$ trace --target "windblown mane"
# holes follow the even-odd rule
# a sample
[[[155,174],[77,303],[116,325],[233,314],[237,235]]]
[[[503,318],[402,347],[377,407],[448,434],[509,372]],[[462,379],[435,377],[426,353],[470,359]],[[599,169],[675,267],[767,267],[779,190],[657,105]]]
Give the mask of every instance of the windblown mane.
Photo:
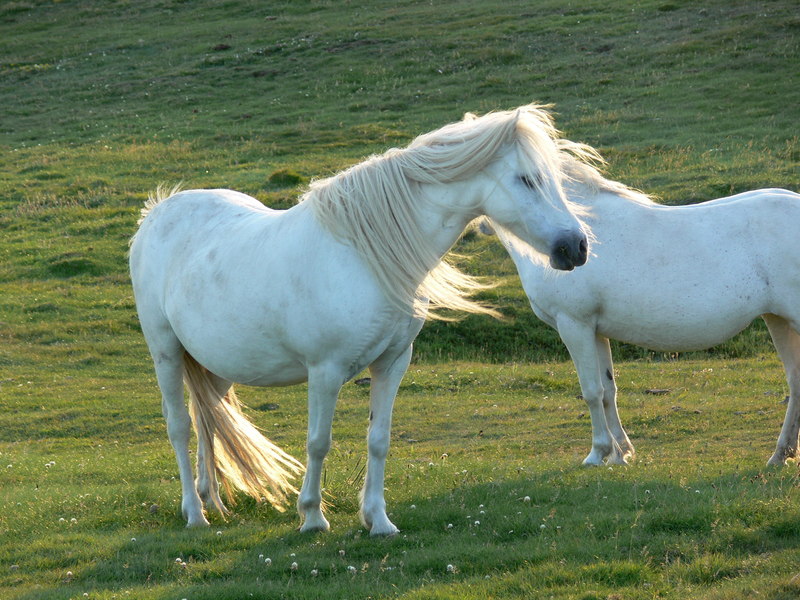
[[[607,179],[597,167],[604,165],[605,161],[596,149],[588,145],[574,142],[564,139],[557,139],[556,143],[560,151],[561,171],[564,176],[563,184],[568,197],[573,201],[576,191],[579,196],[581,191],[574,188],[581,187],[588,189],[589,193],[609,192],[622,197],[641,204],[654,204],[653,200],[644,193],[629,187],[622,183]]]
[[[495,112],[479,117],[468,115],[462,120],[416,138],[405,149],[392,149],[381,155],[374,156],[330,178],[313,182],[301,201],[311,203],[320,222],[338,237],[353,245],[363,256],[391,303],[405,312],[412,310],[415,316],[429,316],[442,319],[437,308],[496,315],[495,311],[468,298],[471,293],[489,287],[440,258],[430,242],[420,232],[419,187],[425,183],[449,183],[467,178],[489,165],[502,148],[514,143],[526,159],[521,163],[541,167],[544,172],[557,173],[559,158],[554,144],[557,134],[550,115],[539,106],[529,105],[513,111]]]
[[[140,212],[140,217],[137,222],[137,225],[140,226],[149,213],[159,204],[168,198],[182,191],[182,184],[178,183],[169,188],[166,184],[159,184],[154,192],[149,194],[148,198]]]

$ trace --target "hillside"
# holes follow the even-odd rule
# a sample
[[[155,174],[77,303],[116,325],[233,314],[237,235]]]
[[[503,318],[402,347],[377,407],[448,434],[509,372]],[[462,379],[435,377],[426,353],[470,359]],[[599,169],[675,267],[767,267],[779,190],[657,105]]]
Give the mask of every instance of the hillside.
[[[228,187],[247,192],[276,207],[289,206],[311,178],[323,176],[462,116],[463,112],[507,108],[532,101],[554,104],[559,127],[571,138],[597,146],[607,159],[610,175],[670,203],[694,202],[765,185],[800,189],[797,122],[800,93],[797,68],[800,21],[794,2],[710,2],[699,8],[692,2],[485,2],[264,3],[253,1],[198,1],[88,2],[67,0],[4,3],[0,11],[0,215],[1,361],[18,354],[19,340],[42,344],[31,332],[46,323],[50,337],[70,344],[72,329],[97,321],[102,332],[124,327],[136,344],[135,318],[127,281],[125,254],[140,203],[158,183],[182,181],[186,187]],[[501,361],[566,357],[559,340],[531,316],[509,261],[493,241],[469,237],[459,247],[471,272],[503,278],[503,285],[488,296],[510,317],[503,324],[480,318],[426,327],[417,345],[418,360],[461,358]],[[719,351],[727,355],[747,355],[764,349],[765,331],[758,326]],[[63,300],[80,289],[102,306]],[[648,356],[643,351],[625,348],[626,357]]]

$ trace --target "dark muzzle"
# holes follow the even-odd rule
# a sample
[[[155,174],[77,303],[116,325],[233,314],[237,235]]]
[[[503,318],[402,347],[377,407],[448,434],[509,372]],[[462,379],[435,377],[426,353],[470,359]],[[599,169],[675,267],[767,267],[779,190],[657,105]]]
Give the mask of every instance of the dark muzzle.
[[[576,267],[584,265],[588,257],[588,241],[586,235],[582,233],[568,233],[557,239],[553,245],[550,254],[550,265],[553,269],[568,271],[572,270]]]

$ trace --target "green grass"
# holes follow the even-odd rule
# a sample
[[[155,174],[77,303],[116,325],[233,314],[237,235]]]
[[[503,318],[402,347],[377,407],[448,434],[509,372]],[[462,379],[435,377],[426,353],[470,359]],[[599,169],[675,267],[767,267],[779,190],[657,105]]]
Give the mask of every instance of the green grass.
[[[504,597],[606,598],[616,593],[625,598],[744,598],[754,590],[789,599],[799,588],[789,580],[797,573],[800,478],[795,469],[764,470],[782,415],[784,386],[777,361],[760,359],[626,364],[619,371],[623,417],[639,450],[639,460],[629,468],[582,469],[578,462],[589,449],[589,425],[570,366],[561,362],[532,366],[455,363],[413,367],[400,390],[387,475],[388,510],[403,532],[395,538],[372,540],[357,522],[357,493],[362,475],[368,389],[351,383],[344,389],[334,425],[335,443],[324,474],[332,532],[315,536],[297,534],[298,519],[293,509],[283,514],[241,498],[228,522],[213,517],[210,530],[186,530],[179,515],[180,493],[174,462],[140,343],[132,361],[144,376],[109,367],[110,375],[95,380],[62,370],[12,369],[2,388],[14,401],[2,418],[1,527],[5,540],[0,547],[0,591],[9,598],[122,597],[177,598],[318,597],[492,598]],[[282,445],[300,457],[304,441],[304,388],[263,391],[241,389],[254,420]],[[669,385],[669,395],[649,396],[644,390]]]
[[[387,498],[401,536],[371,541],[357,522],[357,494],[363,474],[368,390],[350,383],[342,392],[325,479],[333,532],[318,536],[299,536],[295,511],[280,513],[241,498],[228,522],[215,518],[209,531],[186,531],[180,516],[177,471],[160,413],[156,384],[137,322],[126,266],[127,245],[144,199],[160,183],[238,188],[275,207],[290,207],[309,182],[474,111],[500,110],[532,101],[555,104],[558,125],[568,138],[593,144],[607,157],[609,175],[676,205],[769,185],[800,190],[798,135],[800,18],[794,2],[585,1],[335,2],[14,0],[0,6],[0,405],[0,597],[29,600],[71,598],[404,598],[712,599],[795,598],[800,594],[797,467],[765,471],[783,417],[786,385],[762,323],[712,351],[675,357],[617,344],[621,413],[640,454],[631,468],[582,470],[578,465],[589,449],[590,426],[571,364],[556,334],[534,318],[508,259],[495,240],[468,234],[457,246],[464,270],[499,281],[485,296],[507,316],[503,322],[476,317],[425,326],[399,395],[387,475]],[[294,456],[303,457],[306,388],[266,390],[240,389],[255,421]],[[652,387],[670,389],[664,397],[645,394]]]

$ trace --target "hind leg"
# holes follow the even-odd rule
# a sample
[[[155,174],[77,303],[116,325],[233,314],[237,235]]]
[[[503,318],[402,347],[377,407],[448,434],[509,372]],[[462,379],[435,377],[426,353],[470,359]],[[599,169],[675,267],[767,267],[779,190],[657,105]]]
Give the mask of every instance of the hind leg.
[[[597,348],[599,374],[603,382],[603,406],[608,426],[622,453],[623,459],[632,458],[635,453],[635,449],[621,423],[618,412],[617,403],[617,387],[615,383],[613,372],[613,360],[609,340],[603,336],[597,335],[595,341]]]
[[[767,325],[779,356],[783,364],[790,393],[786,414],[775,452],[768,461],[768,465],[784,465],[787,458],[793,458],[797,456],[798,448],[798,434],[800,430],[800,334],[792,328],[787,320],[776,315],[768,314],[762,316]]]
[[[205,506],[217,508],[222,515],[229,513],[222,501],[220,495],[219,483],[214,473],[212,464],[212,471],[208,467],[208,462],[213,460],[213,449],[206,448],[204,436],[198,436],[197,463],[197,477],[195,484],[197,491]],[[208,373],[220,400],[226,395],[232,386],[232,382]]]
[[[189,526],[205,526],[209,524],[203,513],[202,503],[195,486],[189,452],[189,442],[192,424],[184,399],[183,368],[183,350],[175,338],[168,350],[162,349],[154,351],[151,345],[158,382],[162,395],[162,409],[167,425],[168,436],[175,453],[178,466],[182,491],[182,512]]]

